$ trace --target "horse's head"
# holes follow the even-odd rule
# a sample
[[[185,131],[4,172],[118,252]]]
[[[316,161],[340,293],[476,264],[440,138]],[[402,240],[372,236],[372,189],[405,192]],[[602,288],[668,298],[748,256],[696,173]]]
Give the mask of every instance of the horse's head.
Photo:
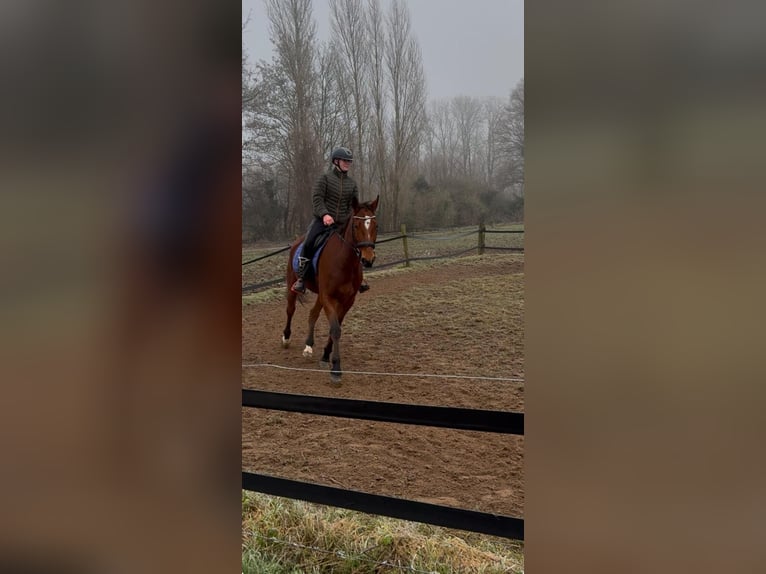
[[[377,225],[375,212],[378,205],[379,196],[373,201],[360,204],[356,198],[353,199],[352,204],[353,211],[352,218],[352,233],[355,248],[360,252],[360,257],[362,264],[366,267],[371,267],[375,259],[375,244],[377,236]]]

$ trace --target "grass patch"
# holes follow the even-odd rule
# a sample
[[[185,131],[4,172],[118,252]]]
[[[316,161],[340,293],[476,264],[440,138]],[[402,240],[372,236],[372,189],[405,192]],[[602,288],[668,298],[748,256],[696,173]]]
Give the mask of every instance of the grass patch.
[[[499,574],[523,573],[523,543],[509,540],[426,525],[243,491],[242,502],[242,574],[294,574],[303,573],[371,574],[383,572],[418,571],[433,573]]]
[[[285,285],[280,285],[280,286],[242,295],[242,303],[244,307],[252,304],[256,304],[273,301],[285,300]]]

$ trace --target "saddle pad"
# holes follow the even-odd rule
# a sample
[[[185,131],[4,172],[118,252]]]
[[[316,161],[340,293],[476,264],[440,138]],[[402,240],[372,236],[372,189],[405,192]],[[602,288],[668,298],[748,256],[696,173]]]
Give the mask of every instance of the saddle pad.
[[[317,273],[318,263],[319,257],[326,244],[324,241],[321,245],[319,245],[312,259],[312,272],[315,277]],[[303,249],[304,243],[302,242],[296,250],[293,258],[292,263],[293,270],[297,273],[299,260],[303,253]]]

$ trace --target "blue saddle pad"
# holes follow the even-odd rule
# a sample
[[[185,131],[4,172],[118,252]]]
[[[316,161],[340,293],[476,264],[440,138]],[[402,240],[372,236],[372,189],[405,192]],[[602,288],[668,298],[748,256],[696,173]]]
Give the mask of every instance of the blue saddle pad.
[[[319,257],[325,246],[327,242],[323,242],[316,250],[314,255],[312,259],[312,270],[315,277],[317,273],[318,263]],[[296,250],[293,258],[292,263],[293,270],[297,273],[299,260],[303,253],[304,242],[302,242]]]

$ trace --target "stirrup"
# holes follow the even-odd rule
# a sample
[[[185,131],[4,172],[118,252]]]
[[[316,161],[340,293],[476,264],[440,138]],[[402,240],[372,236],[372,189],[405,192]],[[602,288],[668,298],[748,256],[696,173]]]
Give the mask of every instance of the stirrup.
[[[306,290],[305,285],[302,279],[301,280],[300,278],[295,281],[291,287],[291,291],[295,293],[302,294],[304,294]]]

